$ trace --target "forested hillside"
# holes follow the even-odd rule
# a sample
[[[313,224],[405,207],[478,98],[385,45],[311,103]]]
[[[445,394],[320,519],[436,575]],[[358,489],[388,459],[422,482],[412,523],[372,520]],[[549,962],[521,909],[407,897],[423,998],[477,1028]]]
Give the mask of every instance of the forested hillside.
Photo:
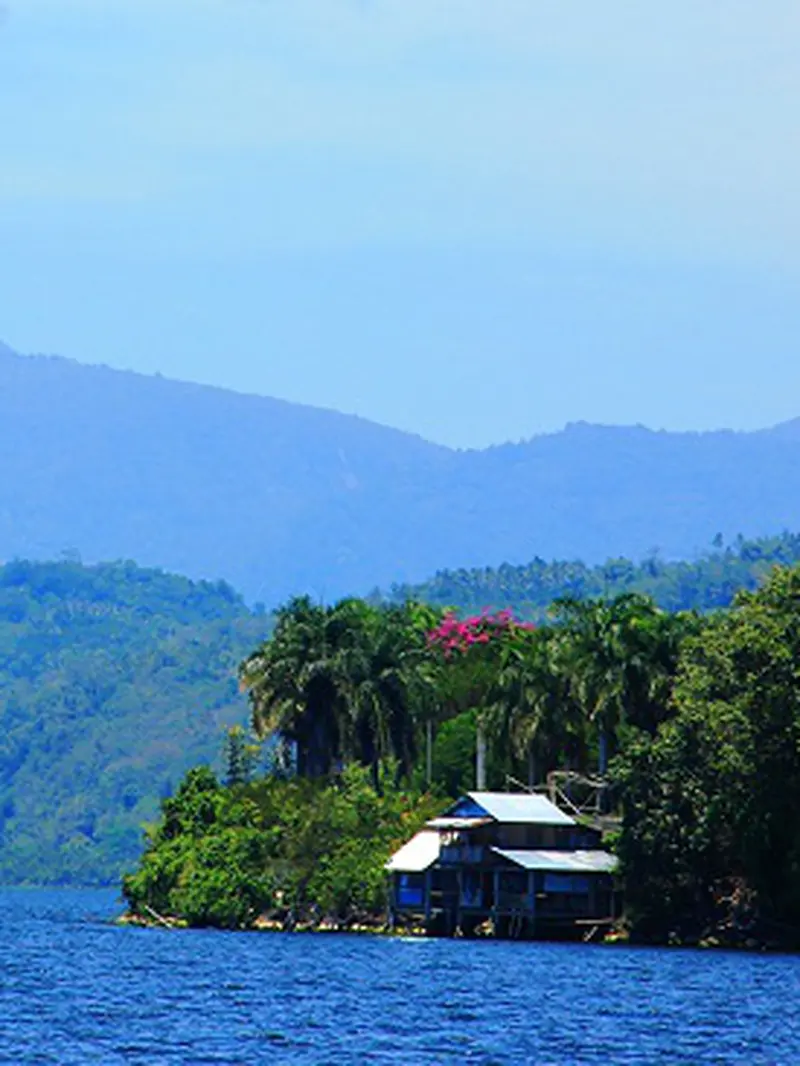
[[[272,618],[251,614],[238,594],[225,584],[202,583],[125,563],[85,566],[76,562],[36,563],[17,561],[0,567],[0,880],[81,881],[114,880],[135,858],[141,847],[141,824],[155,816],[159,799],[172,792],[186,768],[204,761],[220,766],[224,727],[249,720],[247,707],[237,688],[237,668],[266,635]],[[436,606],[453,605],[469,615],[486,607],[513,608],[520,617],[541,619],[552,599],[645,591],[670,610],[692,607],[705,611],[729,604],[737,588],[754,588],[773,564],[800,558],[800,537],[788,534],[771,540],[738,542],[693,564],[664,564],[654,558],[639,566],[623,559],[595,568],[579,564],[533,562],[528,567],[442,573],[426,585],[402,590]],[[471,775],[471,733],[455,726],[437,738],[437,761],[448,788],[456,788]]]
[[[323,600],[424,580],[439,568],[528,563],[531,558],[584,560],[590,567],[611,556],[691,559],[707,549],[716,535],[755,537],[800,528],[800,421],[759,432],[665,433],[638,427],[569,426],[565,431],[487,450],[457,452],[361,419],[300,405],[44,357],[22,357],[0,347],[0,557],[56,558],[65,550],[89,562],[120,557],[198,578],[227,579],[251,601],[272,605],[301,591]]]
[[[593,567],[581,562],[547,562],[539,558],[524,566],[503,565],[497,568],[444,570],[420,585],[394,585],[389,598],[398,603],[412,598],[437,606],[452,606],[467,612],[513,608],[520,618],[544,620],[553,601],[562,598],[610,598],[633,592],[649,596],[662,608],[669,611],[695,610],[705,612],[729,606],[738,590],[755,590],[761,585],[772,567],[800,563],[800,536],[786,532],[779,536],[747,540],[739,537],[725,549],[719,537],[716,549],[693,561],[666,561],[655,554],[639,564],[624,558],[615,558]]]
[[[225,725],[246,721],[247,709],[237,687],[236,670],[241,657],[267,633],[267,618],[252,615],[228,585],[201,583],[124,563],[89,567],[67,562],[43,564],[14,561],[0,568],[0,882],[20,880],[78,882],[114,881],[142,847],[141,824],[154,816],[160,798],[171,793],[186,768],[199,762],[219,763]]]

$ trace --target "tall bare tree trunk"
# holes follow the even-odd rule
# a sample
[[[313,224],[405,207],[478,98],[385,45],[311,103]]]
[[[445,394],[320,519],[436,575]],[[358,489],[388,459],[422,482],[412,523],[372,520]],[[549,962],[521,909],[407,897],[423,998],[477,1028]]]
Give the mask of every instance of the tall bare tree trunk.
[[[599,775],[604,778],[608,768],[608,736],[605,728],[601,728],[599,734],[599,741],[598,746],[599,750],[598,763]]]
[[[599,735],[599,756],[598,760],[599,776],[601,781],[605,781],[608,765],[608,735],[605,728],[601,728]],[[602,814],[606,813],[606,789],[602,785],[598,792],[597,807],[598,813]]]
[[[536,769],[534,749],[532,743],[528,748],[527,756],[528,766],[528,785],[531,789],[536,785]]]
[[[486,789],[486,740],[484,728],[482,723],[478,721],[477,725],[476,748],[476,790],[483,791]]]
[[[426,777],[428,789],[432,784],[432,765],[433,755],[432,751],[433,743],[433,723],[429,719],[426,724]]]

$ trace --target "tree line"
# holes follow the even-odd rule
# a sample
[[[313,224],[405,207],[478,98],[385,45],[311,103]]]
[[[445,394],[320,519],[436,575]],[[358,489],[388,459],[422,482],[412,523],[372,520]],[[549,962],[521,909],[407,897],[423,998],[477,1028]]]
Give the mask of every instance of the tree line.
[[[773,566],[800,564],[800,534],[785,532],[779,535],[747,539],[739,535],[726,544],[722,535],[717,533],[708,549],[693,560],[665,560],[655,551],[639,562],[619,556],[593,566],[577,559],[548,561],[538,557],[522,565],[505,563],[498,567],[445,569],[420,584],[394,585],[385,598],[396,604],[415,599],[438,607],[451,605],[467,612],[512,607],[520,618],[545,621],[553,601],[563,598],[582,599],[612,599],[621,594],[638,593],[651,597],[657,605],[672,612],[694,610],[705,612],[730,606],[738,591],[758,589]],[[384,597],[377,591],[372,598],[379,603]]]
[[[603,775],[626,730],[635,729],[653,735],[666,716],[681,643],[702,624],[698,614],[664,612],[646,597],[629,593],[609,601],[558,600],[545,626],[523,622],[506,609],[460,618],[455,611],[436,609],[416,602],[382,607],[351,598],[326,607],[298,597],[277,612],[273,634],[244,661],[239,675],[251,703],[253,728],[258,736],[274,738],[282,759],[302,777],[323,777],[353,761],[371,768],[377,782],[381,765],[391,760],[398,778],[449,790],[474,785],[469,759],[460,780],[444,779],[437,755],[437,738],[461,731],[480,761],[480,748],[486,747],[485,783],[500,788],[510,775],[536,785],[549,769],[566,768],[584,773],[595,766]]]

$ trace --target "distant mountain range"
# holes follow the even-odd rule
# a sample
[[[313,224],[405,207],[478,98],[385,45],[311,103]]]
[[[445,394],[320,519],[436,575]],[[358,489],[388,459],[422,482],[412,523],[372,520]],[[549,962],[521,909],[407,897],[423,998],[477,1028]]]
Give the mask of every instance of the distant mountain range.
[[[572,424],[562,432],[479,451],[455,451],[353,416],[272,399],[97,367],[49,356],[21,356],[0,344],[0,559],[78,557],[88,561],[128,558],[198,578],[225,578],[254,600],[271,605],[301,591],[324,599],[422,580],[438,569],[528,562],[533,556],[598,562],[610,556],[688,558],[708,548],[716,534],[758,536],[800,526],[800,419],[759,432],[667,433],[637,428]]]

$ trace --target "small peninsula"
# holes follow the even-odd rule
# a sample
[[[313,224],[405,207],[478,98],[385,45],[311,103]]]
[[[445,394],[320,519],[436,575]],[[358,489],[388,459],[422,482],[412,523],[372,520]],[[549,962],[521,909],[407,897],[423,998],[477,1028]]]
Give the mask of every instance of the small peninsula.
[[[468,616],[415,603],[382,607],[352,598],[327,607],[296,598],[277,613],[274,633],[245,659],[239,673],[250,699],[254,740],[266,745],[269,767],[254,768],[264,756],[241,730],[229,734],[225,785],[205,767],[190,771],[173,798],[166,799],[138,868],[124,879],[124,893],[134,919],[226,928],[382,927],[390,906],[386,863],[400,847],[474,785],[499,791],[536,789],[555,773],[600,784],[597,813],[607,825],[602,845],[619,863],[616,886],[625,896],[617,932],[637,942],[795,947],[800,919],[796,860],[800,845],[795,813],[800,797],[800,567],[777,567],[758,590],[739,594],[731,607],[707,615],[666,612],[642,595],[556,603],[544,625],[520,621],[509,610]]]

